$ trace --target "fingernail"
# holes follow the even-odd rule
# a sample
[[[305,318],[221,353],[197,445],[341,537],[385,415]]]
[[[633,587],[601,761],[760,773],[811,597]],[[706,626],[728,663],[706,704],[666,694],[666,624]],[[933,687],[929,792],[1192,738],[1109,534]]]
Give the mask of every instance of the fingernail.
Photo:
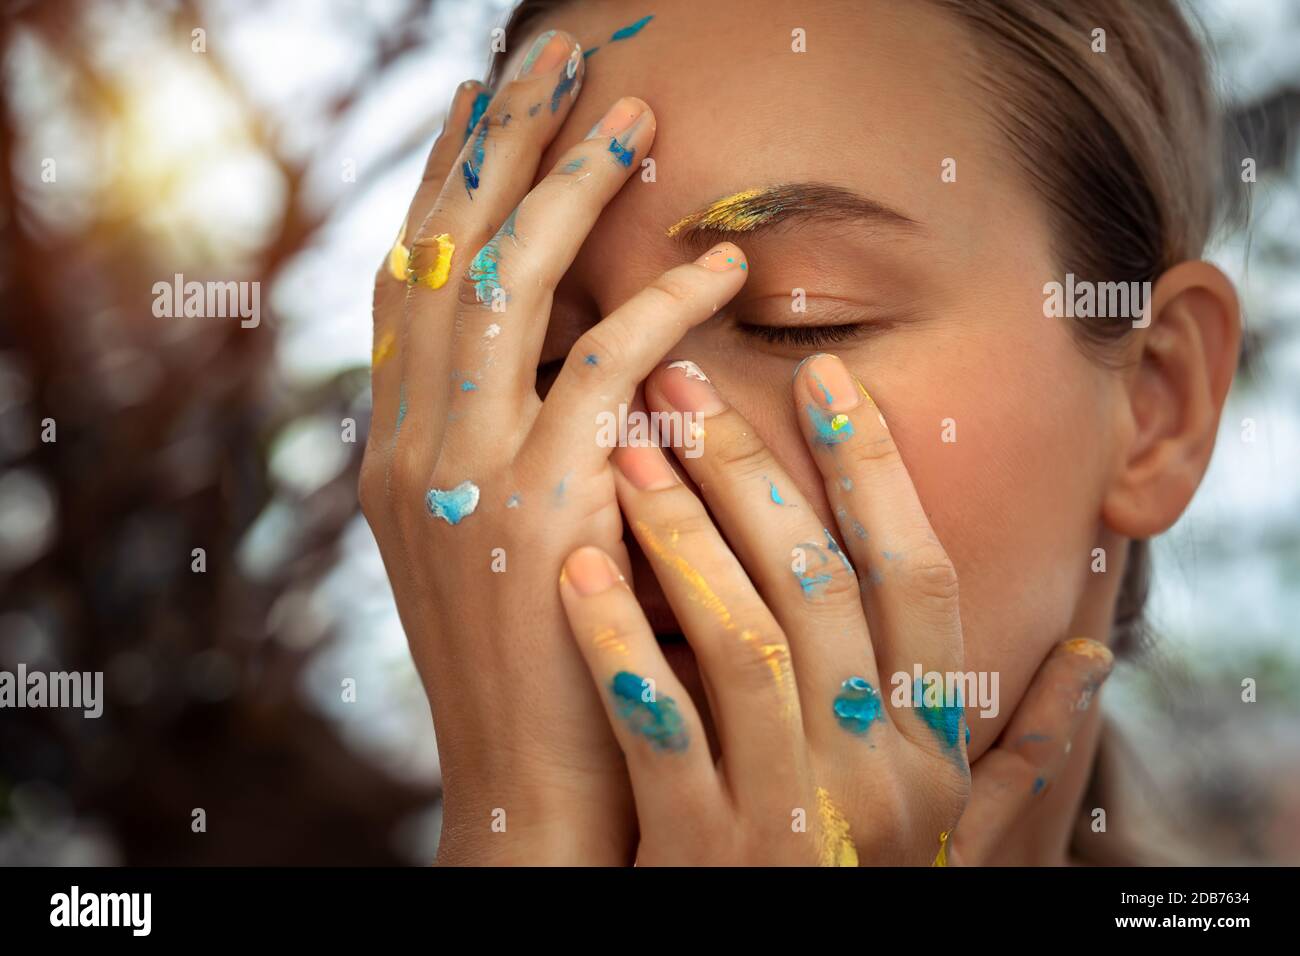
[[[617,136],[627,131],[645,111],[645,105],[640,101],[631,97],[624,97],[616,101],[604,115],[591,129],[585,139],[592,139]]]
[[[516,75],[516,80],[528,76],[545,74],[557,68],[568,59],[572,44],[567,36],[559,34],[553,29],[540,35],[530,49]]]
[[[811,396],[820,407],[828,411],[841,412],[848,411],[860,405],[862,395],[855,381],[839,358],[828,353],[818,353],[808,360],[805,380]]]
[[[646,491],[662,490],[679,483],[678,477],[661,448],[652,446],[626,446],[616,449],[611,457],[619,471],[638,489]]]
[[[679,360],[670,363],[658,381],[663,395],[676,410],[684,412],[695,412],[705,417],[723,411],[727,406],[702,370],[691,360]]]
[[[569,556],[564,565],[563,574],[565,578],[581,596],[586,597],[599,594],[607,590],[622,579],[622,575],[609,557],[600,549],[593,547],[582,547]]]
[[[711,271],[721,272],[737,268],[747,272],[747,261],[742,251],[734,243],[724,242],[714,247],[696,260],[698,264]]]

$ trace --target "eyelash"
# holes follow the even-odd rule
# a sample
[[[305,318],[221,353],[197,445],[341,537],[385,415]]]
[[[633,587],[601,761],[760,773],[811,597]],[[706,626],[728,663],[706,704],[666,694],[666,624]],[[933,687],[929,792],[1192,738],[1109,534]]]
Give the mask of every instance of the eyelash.
[[[742,333],[772,344],[797,346],[814,348],[857,338],[866,332],[862,324],[849,324],[818,326],[770,326],[739,323],[738,326]]]

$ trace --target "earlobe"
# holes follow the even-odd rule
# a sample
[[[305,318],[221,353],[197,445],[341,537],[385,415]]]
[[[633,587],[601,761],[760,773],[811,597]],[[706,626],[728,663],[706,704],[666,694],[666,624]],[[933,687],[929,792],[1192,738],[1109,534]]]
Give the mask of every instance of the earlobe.
[[[1239,305],[1233,285],[1217,267],[1202,261],[1185,261],[1162,274],[1152,293],[1150,326],[1142,330],[1136,366],[1128,377],[1127,412],[1129,439],[1103,503],[1103,517],[1108,527],[1130,538],[1146,538],[1168,529],[1186,508],[1210,461],[1221,412],[1237,366],[1241,334]]]

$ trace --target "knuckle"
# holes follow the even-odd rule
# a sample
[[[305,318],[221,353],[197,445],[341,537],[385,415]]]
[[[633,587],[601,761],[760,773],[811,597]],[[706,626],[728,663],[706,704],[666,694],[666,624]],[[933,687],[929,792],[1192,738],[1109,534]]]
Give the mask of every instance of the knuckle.
[[[629,345],[625,334],[615,322],[605,321],[584,332],[573,345],[568,354],[568,364],[576,367],[587,363],[587,356],[599,356],[599,363],[594,368],[599,371],[602,367],[607,372],[623,364]]]
[[[708,445],[707,455],[717,466],[727,469],[740,479],[771,471],[773,464],[770,454],[766,446],[750,428],[719,429],[716,425],[706,431],[704,442]]]
[[[886,435],[875,439],[867,439],[851,443],[848,456],[852,465],[866,467],[892,466],[901,464],[901,457],[893,440]]]
[[[958,599],[958,581],[955,568],[946,553],[935,543],[924,547],[914,555],[907,568],[911,585],[920,597],[942,608],[956,606]]]
[[[658,276],[644,291],[650,296],[658,299],[663,306],[676,309],[689,304],[695,296],[695,286],[684,276],[675,270]]]

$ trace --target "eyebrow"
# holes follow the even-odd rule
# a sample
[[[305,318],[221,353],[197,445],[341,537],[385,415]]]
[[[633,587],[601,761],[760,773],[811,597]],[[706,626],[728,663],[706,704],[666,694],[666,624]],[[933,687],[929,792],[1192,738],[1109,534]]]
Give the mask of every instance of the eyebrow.
[[[862,221],[912,230],[921,228],[919,223],[885,204],[835,185],[813,182],[779,184],[744,190],[718,199],[703,208],[684,217],[668,228],[666,236],[686,245],[697,237],[713,238],[730,234],[751,233],[782,223],[824,221]]]

